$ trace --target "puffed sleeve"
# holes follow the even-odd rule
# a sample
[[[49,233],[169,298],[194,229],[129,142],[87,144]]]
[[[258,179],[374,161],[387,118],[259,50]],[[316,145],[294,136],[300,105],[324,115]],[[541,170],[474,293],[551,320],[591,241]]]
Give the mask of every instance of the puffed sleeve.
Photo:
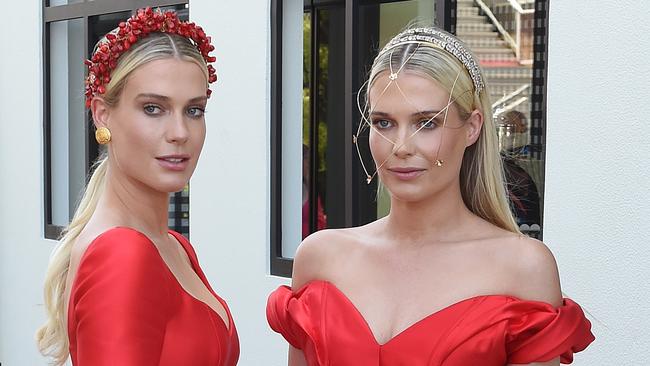
[[[322,305],[325,294],[325,288],[316,281],[304,286],[295,293],[288,286],[282,286],[269,295],[266,312],[268,323],[273,330],[279,333],[294,347],[302,350],[306,353],[315,355],[317,359],[324,361],[323,357],[315,347],[315,344],[321,344],[325,337],[324,328],[321,323],[323,309]]]
[[[578,304],[569,299],[564,299],[563,305],[555,309],[549,304],[541,302],[523,301],[511,303],[506,310],[512,314],[509,320],[506,338],[506,344],[509,363],[518,364],[524,364],[549,361],[559,356],[562,363],[567,364],[573,362],[573,354],[582,351],[595,339],[591,331],[591,324]]]
[[[76,357],[74,366],[85,366],[118,365],[127,366],[158,365],[165,334],[166,323],[169,315],[169,292],[164,263],[157,250],[147,237],[137,231],[118,228],[106,232],[92,242],[86,251],[81,261],[72,289],[69,316],[73,318],[73,322],[69,324],[71,335],[71,349],[75,348]]]

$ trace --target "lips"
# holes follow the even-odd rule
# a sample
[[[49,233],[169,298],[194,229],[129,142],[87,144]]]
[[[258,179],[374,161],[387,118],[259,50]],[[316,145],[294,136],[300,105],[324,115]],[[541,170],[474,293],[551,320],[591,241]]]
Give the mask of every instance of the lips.
[[[186,154],[180,154],[176,155],[168,155],[164,156],[156,157],[156,159],[160,165],[164,168],[168,170],[175,171],[182,171],[186,169],[189,163],[190,156]]]
[[[388,168],[387,170],[400,180],[409,180],[414,179],[421,175],[426,169],[411,167],[394,167],[392,168]]]

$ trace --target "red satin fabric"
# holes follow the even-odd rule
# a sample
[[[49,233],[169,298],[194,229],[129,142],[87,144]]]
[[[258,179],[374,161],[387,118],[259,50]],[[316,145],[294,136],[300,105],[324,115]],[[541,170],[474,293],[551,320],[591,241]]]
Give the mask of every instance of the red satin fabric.
[[[290,344],[304,352],[308,365],[313,366],[329,365],[334,366],[354,365],[375,366],[465,366],[469,365],[498,366],[548,361],[560,355],[562,363],[572,363],[573,353],[584,349],[595,339],[590,330],[591,325],[578,305],[570,299],[565,299],[563,306],[556,309],[549,304],[542,302],[520,300],[512,296],[496,295],[479,296],[460,301],[424,318],[402,332],[383,345],[377,343],[366,322],[357,309],[344,294],[331,283],[323,281],[311,281],[294,294],[289,287],[282,286],[270,295],[267,305],[267,318],[272,329],[284,336]]]
[[[74,366],[100,366],[104,365],[137,366],[159,365],[230,366],[236,365],[239,355],[239,345],[237,333],[231,315],[225,302],[214,293],[199,265],[193,248],[183,236],[175,232],[169,231],[183,246],[195,271],[209,290],[226,309],[229,319],[228,329],[220,316],[207,305],[187,293],[180,285],[161,257],[154,245],[144,234],[132,229],[120,227],[111,229],[98,236],[88,247],[82,258],[72,287],[68,313],[68,331],[72,361]]]

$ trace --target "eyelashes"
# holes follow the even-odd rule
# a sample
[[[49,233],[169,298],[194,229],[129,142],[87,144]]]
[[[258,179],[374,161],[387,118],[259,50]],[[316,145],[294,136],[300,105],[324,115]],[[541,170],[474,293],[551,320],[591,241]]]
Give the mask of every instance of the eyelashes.
[[[205,108],[197,107],[191,107],[187,109],[186,114],[191,117],[194,118],[200,118],[204,116],[205,112]]]
[[[416,128],[424,130],[431,130],[437,128],[440,124],[434,119],[422,119],[416,123]],[[392,121],[384,119],[371,119],[372,126],[380,130],[385,130],[394,127],[395,123]]]
[[[143,111],[147,116],[157,117],[163,115],[165,111],[161,106],[154,104],[145,104],[143,107]],[[197,106],[188,107],[185,111],[185,114],[189,117],[193,119],[198,119],[204,116],[206,111],[204,107]]]
[[[373,119],[372,118],[371,123],[375,128],[383,130],[383,129],[387,129],[393,126],[394,125],[393,122],[383,119]]]

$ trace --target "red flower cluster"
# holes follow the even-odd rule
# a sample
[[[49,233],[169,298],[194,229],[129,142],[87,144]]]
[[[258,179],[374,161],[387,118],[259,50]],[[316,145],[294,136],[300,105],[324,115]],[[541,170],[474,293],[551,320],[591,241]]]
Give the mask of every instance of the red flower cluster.
[[[93,96],[105,93],[105,87],[111,80],[110,75],[117,65],[118,58],[130,48],[135,42],[153,32],[163,32],[177,34],[192,40],[207,63],[215,62],[216,58],[208,54],[215,49],[211,42],[211,38],[205,34],[201,27],[196,25],[192,22],[181,22],[174,11],[163,12],[155,11],[149,7],[145,9],[141,9],[125,22],[121,22],[118,28],[106,35],[105,42],[98,46],[91,59],[83,61],[89,68],[85,91],[86,101],[86,108],[90,107]],[[216,71],[212,65],[208,65],[209,83],[217,81]],[[207,97],[211,95],[211,90],[207,89]]]

